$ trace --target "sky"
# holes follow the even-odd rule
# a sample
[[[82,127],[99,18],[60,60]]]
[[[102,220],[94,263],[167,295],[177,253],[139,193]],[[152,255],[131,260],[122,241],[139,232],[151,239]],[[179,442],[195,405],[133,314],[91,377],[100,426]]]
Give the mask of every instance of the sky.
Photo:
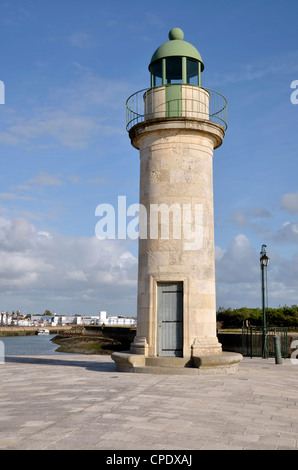
[[[126,196],[127,205],[139,202],[139,153],[131,145],[126,129],[126,99],[137,91],[150,86],[148,67],[152,55],[159,45],[166,42],[171,28],[180,27],[184,32],[184,38],[200,51],[205,67],[202,77],[202,86],[213,89],[225,96],[228,102],[228,127],[222,146],[214,151],[214,197],[217,307],[261,307],[261,288],[259,258],[262,244],[266,244],[270,263],[267,273],[269,307],[298,304],[298,107],[294,81],[298,79],[298,3],[294,0],[215,1],[211,2],[164,0],[111,0],[107,2],[99,0],[0,0],[0,79],[5,87],[5,101],[0,108],[0,311],[18,310],[22,313],[42,313],[47,309],[58,314],[94,314],[106,309],[108,315],[137,316],[137,240],[125,239],[99,240],[94,233],[98,218],[95,214],[98,204],[110,204],[117,208],[118,196]]]

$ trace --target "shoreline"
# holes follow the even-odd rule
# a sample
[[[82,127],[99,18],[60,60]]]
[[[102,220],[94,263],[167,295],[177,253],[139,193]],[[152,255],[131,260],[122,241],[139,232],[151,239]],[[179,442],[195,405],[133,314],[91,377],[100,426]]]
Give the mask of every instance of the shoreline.
[[[111,355],[113,352],[126,350],[130,348],[130,345],[134,338],[136,331],[134,328],[123,327],[81,326],[75,325],[57,327],[45,326],[49,331],[49,335],[53,336],[50,340],[56,347],[55,352],[74,354],[99,355]],[[9,327],[0,327],[0,338],[11,337],[35,336],[37,329],[41,326],[27,327]]]
[[[47,327],[51,335],[55,335],[51,340],[57,347],[56,352],[72,354],[101,355],[109,355],[114,352],[130,350],[130,346],[134,339],[136,333],[136,329],[128,327],[106,326],[73,326]],[[218,330],[218,337],[220,344],[221,342],[224,351],[229,351],[242,353],[242,337],[241,332]],[[0,327],[0,337],[27,336],[33,336],[39,327]],[[294,343],[298,340],[298,336],[297,332],[287,332],[288,350],[288,358],[293,352]]]
[[[135,330],[121,327],[89,327],[76,326],[67,331],[62,331],[50,340],[54,343],[58,345],[57,352],[76,354],[103,355],[111,355],[113,352],[126,350],[130,348],[130,345],[134,338],[135,334]]]
[[[24,336],[26,336],[35,335],[37,330],[42,327],[40,326],[0,326],[0,337]],[[49,330],[50,334],[58,334],[63,331],[72,329],[72,326],[47,326],[43,328],[45,328]]]

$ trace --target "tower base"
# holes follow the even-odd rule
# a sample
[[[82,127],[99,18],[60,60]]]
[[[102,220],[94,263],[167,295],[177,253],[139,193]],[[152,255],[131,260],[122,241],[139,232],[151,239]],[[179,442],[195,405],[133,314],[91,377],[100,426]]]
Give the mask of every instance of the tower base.
[[[222,346],[218,341],[217,337],[199,337],[195,338],[193,343],[191,346],[191,353],[192,357],[210,356],[221,355],[222,353]]]
[[[224,374],[236,374],[239,369],[239,364],[243,358],[242,354],[231,352],[223,352],[220,354],[196,356],[187,358],[171,357],[149,357],[144,355],[136,354],[129,352],[114,352],[111,356],[117,366],[118,372],[141,373],[171,375],[181,375]]]
[[[131,345],[130,350],[132,354],[148,356],[148,350],[149,348],[146,337],[139,336],[135,336],[133,343]]]

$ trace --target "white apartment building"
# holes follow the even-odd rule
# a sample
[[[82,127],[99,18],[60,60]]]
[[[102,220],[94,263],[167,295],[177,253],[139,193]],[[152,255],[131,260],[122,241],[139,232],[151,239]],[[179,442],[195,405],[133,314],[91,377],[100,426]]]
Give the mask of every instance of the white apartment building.
[[[7,325],[24,326],[51,326],[74,325],[84,325],[127,326],[132,326],[136,325],[136,318],[121,316],[107,316],[107,311],[101,311],[96,315],[57,315],[56,313],[49,315],[32,314],[30,319],[17,319],[12,320],[12,314],[3,314],[2,321],[3,326]]]

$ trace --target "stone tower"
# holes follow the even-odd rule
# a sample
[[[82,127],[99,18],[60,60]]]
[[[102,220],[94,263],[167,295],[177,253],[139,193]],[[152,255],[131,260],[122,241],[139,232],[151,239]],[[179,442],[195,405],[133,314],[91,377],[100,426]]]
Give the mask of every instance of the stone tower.
[[[138,280],[137,333],[128,356],[113,355],[119,369],[130,370],[132,366],[148,364],[148,359],[157,359],[160,365],[174,363],[194,365],[194,358],[211,357],[222,358],[222,349],[216,335],[216,308],[214,242],[213,181],[213,151],[222,144],[226,128],[226,100],[220,93],[202,87],[201,78],[204,66],[201,56],[195,47],[184,40],[184,34],[180,28],[172,28],[169,34],[169,39],[156,50],[149,65],[151,87],[136,93],[127,100],[127,129],[133,146],[140,151],[140,191]]]

